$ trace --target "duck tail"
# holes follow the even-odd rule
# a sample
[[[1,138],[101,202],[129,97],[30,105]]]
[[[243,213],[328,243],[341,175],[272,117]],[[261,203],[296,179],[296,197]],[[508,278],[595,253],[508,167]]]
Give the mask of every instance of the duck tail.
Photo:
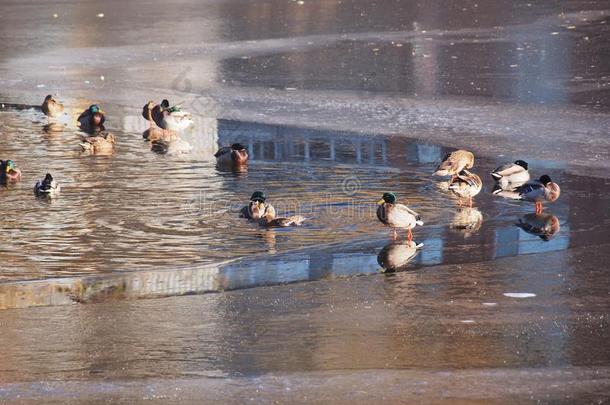
[[[421,220],[417,220],[416,223],[417,226],[423,226],[424,224],[425,223]]]
[[[80,143],[79,145],[83,150],[84,151],[90,150],[91,148],[91,144],[87,143]]]
[[[436,170],[433,174],[435,176],[447,176],[448,174],[447,170],[443,169],[438,169],[440,170]]]
[[[491,172],[491,176],[495,179],[497,180],[502,178],[503,176],[498,173],[494,172]]]

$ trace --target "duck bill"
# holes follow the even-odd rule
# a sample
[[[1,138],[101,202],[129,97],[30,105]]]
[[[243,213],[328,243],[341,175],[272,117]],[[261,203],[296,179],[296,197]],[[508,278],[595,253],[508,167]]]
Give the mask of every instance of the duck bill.
[[[379,205],[381,205],[385,203],[384,199],[380,199],[377,203]]]

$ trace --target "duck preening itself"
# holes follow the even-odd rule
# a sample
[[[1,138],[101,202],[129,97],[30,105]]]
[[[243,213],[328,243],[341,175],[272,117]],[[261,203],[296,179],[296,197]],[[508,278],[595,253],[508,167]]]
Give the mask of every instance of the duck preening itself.
[[[509,184],[524,183],[530,180],[530,175],[528,169],[528,163],[522,160],[517,160],[513,163],[511,163],[500,166],[491,172],[491,175],[495,181],[496,181],[502,186],[506,186]]]
[[[230,146],[220,148],[214,155],[216,158],[218,163],[222,164],[243,165],[247,163],[249,158],[248,153],[245,147],[239,143],[235,143]]]
[[[382,199],[378,201],[377,216],[380,222],[387,226],[391,227],[393,231],[393,238],[396,239],[397,235],[396,228],[407,229],[407,237],[409,242],[412,241],[412,228],[418,225],[421,226],[424,224],[419,214],[409,208],[405,205],[397,203],[397,199],[395,193],[387,192],[383,194]]]
[[[116,142],[115,136],[111,133],[108,133],[103,135],[86,137],[82,137],[80,145],[84,151],[88,151],[93,153],[108,152],[112,151]]]
[[[549,175],[543,175],[537,180],[530,181],[516,188],[512,191],[502,190],[495,190],[494,193],[503,197],[513,199],[534,202],[536,211],[535,212],[539,214],[542,213],[543,207],[543,203],[547,202],[551,203],[556,201],[559,197],[561,192],[559,185],[553,182]]]
[[[64,106],[60,103],[51,95],[47,95],[45,98],[41,107],[44,114],[52,118],[56,118],[62,115],[64,111]]]
[[[457,150],[447,154],[437,168],[433,175],[438,176],[449,176],[456,177],[463,169],[471,169],[474,164],[474,153],[464,150]]]
[[[0,160],[0,183],[4,183],[8,181],[17,181],[21,180],[21,170],[15,167],[14,161],[10,160]]]
[[[472,199],[482,190],[482,181],[479,176],[465,169],[463,169],[451,182],[449,185],[449,190],[458,196],[460,205],[462,204],[462,199],[468,199],[470,208],[472,205]]]
[[[55,181],[50,173],[47,173],[44,179],[39,181],[35,184],[34,191],[37,196],[44,196],[53,197],[59,194],[60,190],[60,185]]]
[[[193,122],[190,113],[183,111],[181,105],[170,106],[169,101],[165,98],[161,103],[156,105],[153,101],[149,101],[143,108],[142,115],[149,122],[151,129],[155,125],[160,128],[177,132],[188,128]]]
[[[240,212],[240,217],[249,219],[254,220],[259,220],[269,211],[273,212],[272,216],[275,217],[275,211],[274,207],[270,204],[266,202],[266,196],[263,192],[259,191],[255,191],[251,196],[248,205],[243,207]]]

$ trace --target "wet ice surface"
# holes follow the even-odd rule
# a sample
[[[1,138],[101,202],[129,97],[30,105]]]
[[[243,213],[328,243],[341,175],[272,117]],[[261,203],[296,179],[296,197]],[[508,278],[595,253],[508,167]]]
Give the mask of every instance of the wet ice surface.
[[[179,8],[148,2],[63,3],[5,2],[0,10],[0,102],[39,104],[46,94],[57,92],[74,112],[99,101],[109,114],[109,127],[120,139],[112,156],[80,156],[74,129],[55,132],[36,111],[0,111],[0,158],[11,156],[24,171],[24,182],[0,190],[0,308],[0,344],[6,348],[0,361],[0,400],[85,402],[92,397],[114,400],[176,402],[206,397],[212,401],[241,403],[247,399],[345,403],[398,402],[415,393],[424,402],[457,399],[509,403],[538,400],[559,403],[608,400],[608,221],[610,143],[608,136],[608,11],[607,2],[436,2],[228,1],[182,2]],[[166,95],[196,114],[196,128],[184,137],[195,147],[191,155],[157,156],[141,138],[140,105]],[[518,157],[530,162],[535,176],[546,172],[563,187],[560,200],[535,219],[532,206],[493,198],[488,170]],[[461,209],[428,176],[446,149],[439,144],[473,149],[485,187],[472,210]],[[426,223],[414,236],[425,247],[413,254],[376,221],[373,203],[389,188],[423,214]],[[312,219],[300,229],[265,231],[239,220],[235,214],[254,189],[264,188],[283,213],[302,211]],[[247,144],[254,158],[246,174],[217,170],[210,156],[216,147],[237,140]],[[49,169],[58,174],[64,188],[60,199],[50,202],[35,200],[30,187]],[[514,225],[518,223],[561,225],[548,242]],[[397,273],[378,274],[380,263],[400,263]],[[78,380],[78,386],[49,380]]]

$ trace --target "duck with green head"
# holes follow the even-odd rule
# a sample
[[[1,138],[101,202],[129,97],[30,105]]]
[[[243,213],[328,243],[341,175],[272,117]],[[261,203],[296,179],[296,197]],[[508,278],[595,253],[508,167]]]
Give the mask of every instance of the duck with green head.
[[[0,182],[5,183],[8,181],[17,181],[21,180],[21,170],[15,167],[14,161],[10,160],[0,160]]]
[[[240,212],[240,218],[246,218],[252,220],[259,220],[269,211],[273,212],[273,216],[275,217],[275,209],[270,203],[266,202],[266,195],[261,191],[255,191],[251,196],[248,205],[243,207]]]
[[[100,130],[104,130],[105,114],[100,108],[97,104],[93,104],[79,115],[78,119],[77,119],[82,129],[88,132],[94,132]]]
[[[377,215],[380,222],[387,226],[391,227],[393,232],[393,239],[396,239],[397,235],[396,229],[399,228],[408,230],[407,237],[408,241],[412,242],[412,228],[418,225],[421,226],[424,224],[419,214],[409,208],[405,205],[397,203],[397,198],[395,194],[391,192],[386,192],[378,202]]]

